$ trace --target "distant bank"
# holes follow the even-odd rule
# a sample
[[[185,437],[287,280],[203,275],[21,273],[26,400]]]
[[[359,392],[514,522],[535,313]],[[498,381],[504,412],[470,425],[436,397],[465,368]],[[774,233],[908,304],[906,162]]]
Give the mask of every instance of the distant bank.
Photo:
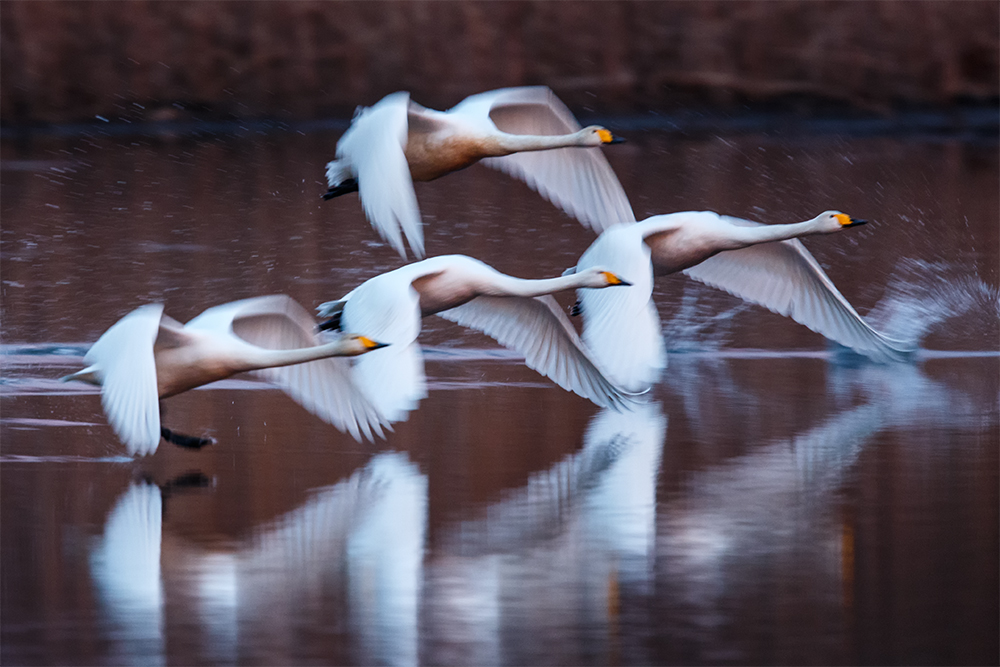
[[[996,105],[1000,95],[1000,3],[994,1],[720,2],[467,2],[241,2],[121,2],[4,0],[0,5],[0,120],[6,128],[43,123],[192,121],[261,118],[295,121],[348,116],[357,104],[370,104],[393,90],[406,89],[425,105],[446,109],[470,93],[498,87],[545,83],[581,115],[676,113],[686,108],[716,109],[725,114],[746,108],[825,114],[891,115],[898,110],[938,110]]]

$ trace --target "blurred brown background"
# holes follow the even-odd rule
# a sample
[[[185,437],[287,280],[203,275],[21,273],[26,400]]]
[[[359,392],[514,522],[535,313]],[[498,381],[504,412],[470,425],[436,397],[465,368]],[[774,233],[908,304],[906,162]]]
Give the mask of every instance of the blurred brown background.
[[[302,119],[349,114],[357,104],[369,104],[393,90],[407,89],[424,105],[445,109],[471,93],[502,86],[548,84],[577,112],[624,113],[696,107],[830,109],[883,113],[902,108],[948,108],[958,104],[995,104],[1000,92],[1000,4],[994,1],[804,2],[186,2],[36,2],[16,0],[1,3],[0,115],[4,124],[93,120],[97,114],[112,120],[164,120],[193,117],[264,117]]]

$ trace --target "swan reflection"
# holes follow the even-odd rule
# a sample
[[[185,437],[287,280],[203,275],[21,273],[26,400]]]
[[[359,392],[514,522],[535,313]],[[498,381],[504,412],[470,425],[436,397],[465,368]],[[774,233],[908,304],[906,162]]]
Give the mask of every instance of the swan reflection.
[[[185,637],[185,642],[201,643],[199,654],[219,663],[249,659],[296,660],[303,649],[297,639],[303,619],[325,619],[338,633],[348,629],[357,642],[355,661],[382,664],[415,664],[417,660],[417,619],[427,515],[427,479],[404,453],[380,453],[344,481],[315,491],[304,504],[257,529],[249,540],[234,547],[215,548],[192,543],[176,534],[162,533],[162,490],[153,484],[135,483],[124,493],[108,519],[103,540],[92,554],[93,578],[107,604],[108,621],[117,629],[109,634],[116,649],[129,664],[164,655],[164,578],[170,595],[186,598],[196,615],[197,637]],[[329,607],[331,599],[343,601],[348,610]],[[253,653],[261,646],[269,647],[266,656]],[[350,628],[338,629],[346,618]]]
[[[504,636],[580,622],[590,629],[604,628],[590,639],[604,646],[616,626],[621,586],[645,590],[652,575],[656,485],[667,422],[658,404],[647,404],[630,412],[602,411],[590,422],[581,451],[530,477],[527,484],[481,510],[479,517],[447,526],[428,568],[427,602],[435,654],[441,660],[484,664],[520,660],[504,651],[518,650],[500,642]]]

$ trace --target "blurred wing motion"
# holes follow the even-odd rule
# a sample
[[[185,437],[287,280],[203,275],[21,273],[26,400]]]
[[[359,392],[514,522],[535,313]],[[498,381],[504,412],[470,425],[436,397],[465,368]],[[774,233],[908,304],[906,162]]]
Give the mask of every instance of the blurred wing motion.
[[[154,345],[163,326],[182,336],[182,330],[169,320],[161,324],[163,304],[150,304],[139,307],[117,322],[102,335],[84,357],[84,362],[96,368],[102,383],[102,404],[114,431],[125,444],[130,455],[147,455],[156,451],[160,438],[159,403],[154,351]]]
[[[382,436],[383,421],[353,379],[350,360],[342,357],[332,357],[304,363],[252,371],[258,376],[276,384],[304,408],[341,430],[348,432],[356,439]],[[310,314],[292,299],[284,295],[273,295],[243,300],[209,309],[187,324],[187,328],[227,332],[252,345],[271,350],[313,347],[325,342],[314,333],[315,324]]]
[[[797,238],[722,252],[683,272],[691,278],[720,289],[779,314],[787,316],[826,337],[878,361],[899,360],[914,349],[905,342],[884,336],[867,324],[836,288],[815,259]],[[758,223],[722,216],[726,221],[742,226],[757,226]]]
[[[582,289],[577,291],[580,310],[584,319],[583,340],[594,357],[615,383],[631,392],[645,391],[655,383],[666,365],[666,356],[659,314],[652,300],[653,278],[649,247],[635,239],[634,226],[606,230],[582,256],[576,270],[601,266],[633,284],[604,290]]]
[[[534,298],[480,296],[463,305],[438,313],[440,317],[480,331],[493,338],[503,345],[524,355],[526,365],[552,380],[560,386],[605,407],[620,407],[629,403],[629,396],[608,380],[590,356],[579,337],[553,297],[548,295]]]
[[[408,165],[405,155],[408,133],[409,93],[400,92],[389,95],[370,108],[363,109],[339,142],[337,148],[338,157],[346,158],[356,169],[360,197],[365,212],[373,227],[401,256],[406,257],[402,236],[404,234],[415,254],[421,258],[424,254],[424,244],[418,206]]]
[[[365,331],[366,335],[390,345],[369,353],[355,360],[352,366],[353,381],[369,402],[374,406],[386,423],[403,421],[427,394],[422,352],[416,340],[420,330],[421,315],[418,296],[412,288],[399,289],[393,282],[395,278],[391,272],[369,280],[352,292],[343,308],[340,327],[345,331]]]
[[[627,198],[616,176],[599,148],[573,147],[516,153],[507,156],[482,159],[484,164],[525,182],[544,197],[597,232],[615,224],[635,222],[635,218]],[[455,108],[454,112],[465,111],[486,115],[500,131],[511,134],[547,136],[569,134],[583,129],[567,107],[545,85],[495,90],[470,97]]]

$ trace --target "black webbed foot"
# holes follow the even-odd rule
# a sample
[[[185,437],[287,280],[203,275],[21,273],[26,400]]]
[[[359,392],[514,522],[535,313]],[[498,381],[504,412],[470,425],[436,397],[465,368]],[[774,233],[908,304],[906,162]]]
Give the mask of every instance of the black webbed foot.
[[[578,299],[570,309],[570,316],[579,316],[583,312],[582,303]]]
[[[338,184],[340,185],[330,187],[327,192],[322,195],[322,199],[328,200],[347,193],[358,191],[359,187],[356,179],[348,179]]]
[[[200,449],[205,446],[213,444],[217,442],[214,438],[209,437],[205,438],[189,436],[171,431],[171,430],[161,426],[161,436],[167,441],[178,446],[190,449]]]
[[[323,331],[332,330],[337,331],[341,330],[341,314],[339,311],[329,319],[317,325],[317,331]]]

